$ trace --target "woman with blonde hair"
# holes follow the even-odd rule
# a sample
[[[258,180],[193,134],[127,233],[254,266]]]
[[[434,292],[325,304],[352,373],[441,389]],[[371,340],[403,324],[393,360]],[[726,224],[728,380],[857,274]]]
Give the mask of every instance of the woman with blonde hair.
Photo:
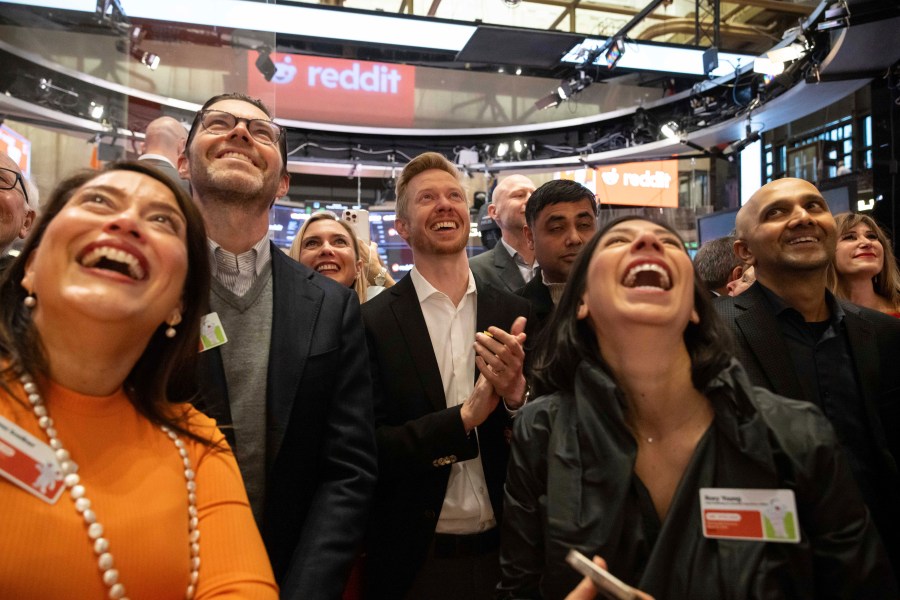
[[[895,259],[890,241],[885,233],[871,217],[862,214],[844,213],[835,217],[837,232],[837,244],[832,272],[830,272],[831,288],[835,295],[862,306],[900,317],[900,270]]]
[[[381,264],[374,244],[368,245],[358,238],[351,225],[328,211],[322,211],[314,214],[304,223],[294,240],[289,253],[292,258],[325,276],[355,290],[361,303],[375,295],[368,291],[369,286],[376,286],[390,287],[394,282]]]

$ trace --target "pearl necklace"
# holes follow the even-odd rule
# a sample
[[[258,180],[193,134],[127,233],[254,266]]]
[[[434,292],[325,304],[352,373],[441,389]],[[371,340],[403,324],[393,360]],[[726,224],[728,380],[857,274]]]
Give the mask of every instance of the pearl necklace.
[[[87,528],[87,534],[92,544],[103,583],[108,587],[108,598],[115,600],[128,600],[124,586],[119,580],[119,573],[115,566],[113,555],[109,551],[109,542],[104,536],[104,526],[98,521],[78,474],[74,472],[75,466],[70,459],[70,454],[63,446],[57,435],[53,420],[49,415],[41,395],[31,376],[27,373],[22,373],[19,377],[40,427],[48,437],[49,445],[54,451],[62,473],[64,484],[74,503],[75,510],[81,515]],[[198,515],[196,504],[196,487],[194,470],[184,442],[169,427],[160,426],[161,430],[172,440],[183,462],[188,498],[188,527],[191,561],[190,578],[185,597],[189,600],[194,597],[199,576],[200,558]]]

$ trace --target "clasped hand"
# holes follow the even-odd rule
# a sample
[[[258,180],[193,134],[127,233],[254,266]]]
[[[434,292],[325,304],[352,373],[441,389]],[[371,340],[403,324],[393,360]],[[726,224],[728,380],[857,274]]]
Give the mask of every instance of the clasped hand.
[[[477,333],[474,347],[476,354],[476,364],[481,374],[476,383],[474,391],[462,406],[462,418],[467,432],[484,422],[495,408],[501,397],[505,400],[507,407],[515,410],[523,404],[526,386],[523,370],[526,317],[519,317],[514,321],[510,333],[493,326],[488,329],[489,336],[483,332]]]

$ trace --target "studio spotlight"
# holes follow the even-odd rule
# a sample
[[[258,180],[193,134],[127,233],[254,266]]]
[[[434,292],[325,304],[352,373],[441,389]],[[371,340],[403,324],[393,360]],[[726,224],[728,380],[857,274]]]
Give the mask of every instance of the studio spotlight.
[[[96,120],[100,120],[103,115],[105,110],[104,106],[93,101],[91,101],[90,104],[89,113],[91,117]]]
[[[766,55],[771,61],[785,63],[799,59],[805,54],[806,50],[805,45],[795,42],[786,46],[768,51]]]
[[[271,51],[272,51],[270,47],[263,45],[256,49],[259,55],[255,63],[256,67],[263,76],[266,81],[271,81],[277,70],[270,56]]]
[[[516,154],[520,154],[524,149],[524,145],[520,139],[516,139],[513,143],[513,150]]]
[[[766,75],[775,76],[781,74],[784,70],[784,62],[772,60],[766,57],[759,57],[754,60],[754,72]]]
[[[501,158],[505,157],[509,150],[509,143],[502,142],[498,144],[496,151],[496,157]]]
[[[679,139],[681,134],[681,129],[677,122],[673,121],[669,121],[660,127],[660,132],[665,138],[670,139]]]

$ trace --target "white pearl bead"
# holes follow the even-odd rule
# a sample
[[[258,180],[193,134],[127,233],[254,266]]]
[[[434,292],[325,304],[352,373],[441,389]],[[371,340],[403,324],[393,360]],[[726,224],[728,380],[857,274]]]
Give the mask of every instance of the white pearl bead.
[[[60,469],[64,474],[68,474],[74,472],[76,466],[72,462],[67,460],[60,463]]]
[[[103,535],[103,528],[102,524],[96,522],[91,524],[88,528],[88,536],[92,539],[97,539]]]
[[[30,403],[34,406],[37,406],[42,405],[42,398],[37,394],[32,393],[28,395],[28,399]]]
[[[194,506],[192,502],[190,506],[189,504],[188,510],[189,516],[193,518],[198,516],[198,512],[196,506]]]
[[[110,588],[108,596],[111,600],[121,600],[125,593],[125,589],[123,585],[119,583],[117,583]]]
[[[117,583],[119,574],[117,569],[109,569],[105,570],[102,577],[105,584],[111,586]]]
[[[46,429],[53,425],[53,420],[49,416],[45,416],[38,419],[38,423],[41,429]]]
[[[57,450],[56,449],[55,453],[57,460],[61,462],[69,461],[70,455],[68,451],[63,448],[61,448]]]
[[[191,543],[191,556],[195,556],[199,555],[199,552],[200,548],[198,543]]]
[[[38,391],[37,386],[31,381],[29,381],[24,383],[23,387],[25,392],[29,394],[36,394]]]
[[[100,537],[95,540],[94,545],[94,549],[95,553],[100,554],[104,553],[108,550],[109,546],[109,542],[106,538]]]
[[[93,510],[87,509],[83,511],[83,517],[85,522],[89,525],[95,524],[97,519],[95,514]]]
[[[47,415],[47,411],[45,406],[41,405],[37,405],[33,407],[33,410],[37,417],[39,418]]]
[[[85,493],[85,488],[81,485],[76,485],[71,488],[70,493],[71,497],[77,500],[78,499],[83,497]]]
[[[56,450],[62,448],[62,444],[61,443],[57,438],[54,438],[49,440],[49,444],[52,449]]]
[[[200,565],[200,560],[201,560],[199,556],[198,556],[191,558],[191,566],[193,570],[198,571],[199,571]]]
[[[193,470],[189,468],[184,470],[184,475],[185,473],[185,478],[189,480],[193,480],[195,478],[195,474]]]
[[[189,525],[190,529],[197,529],[199,522],[197,517],[192,517],[189,522]]]
[[[106,552],[101,554],[98,560],[98,565],[99,569],[105,571],[111,569],[114,565],[114,561],[113,557],[110,553]]]
[[[195,584],[197,583],[199,578],[199,574],[196,570],[192,570],[190,574],[190,582],[191,584]]]
[[[195,529],[190,532],[189,538],[191,542],[198,542],[200,535],[199,529]]]
[[[64,476],[64,483],[66,487],[70,488],[76,485],[80,482],[80,476],[76,473],[71,473]]]
[[[187,484],[187,488],[189,492],[195,492],[196,490],[196,485],[194,481],[188,481]]]
[[[82,497],[75,500],[75,508],[77,512],[82,513],[86,510],[90,508],[91,502],[88,498]]]
[[[195,592],[195,587],[192,583],[191,585],[189,585],[187,589],[186,596],[187,600],[191,600],[194,596]]]
[[[57,432],[54,427],[50,426],[45,429],[45,431],[46,435],[50,438],[56,438],[57,436]]]

